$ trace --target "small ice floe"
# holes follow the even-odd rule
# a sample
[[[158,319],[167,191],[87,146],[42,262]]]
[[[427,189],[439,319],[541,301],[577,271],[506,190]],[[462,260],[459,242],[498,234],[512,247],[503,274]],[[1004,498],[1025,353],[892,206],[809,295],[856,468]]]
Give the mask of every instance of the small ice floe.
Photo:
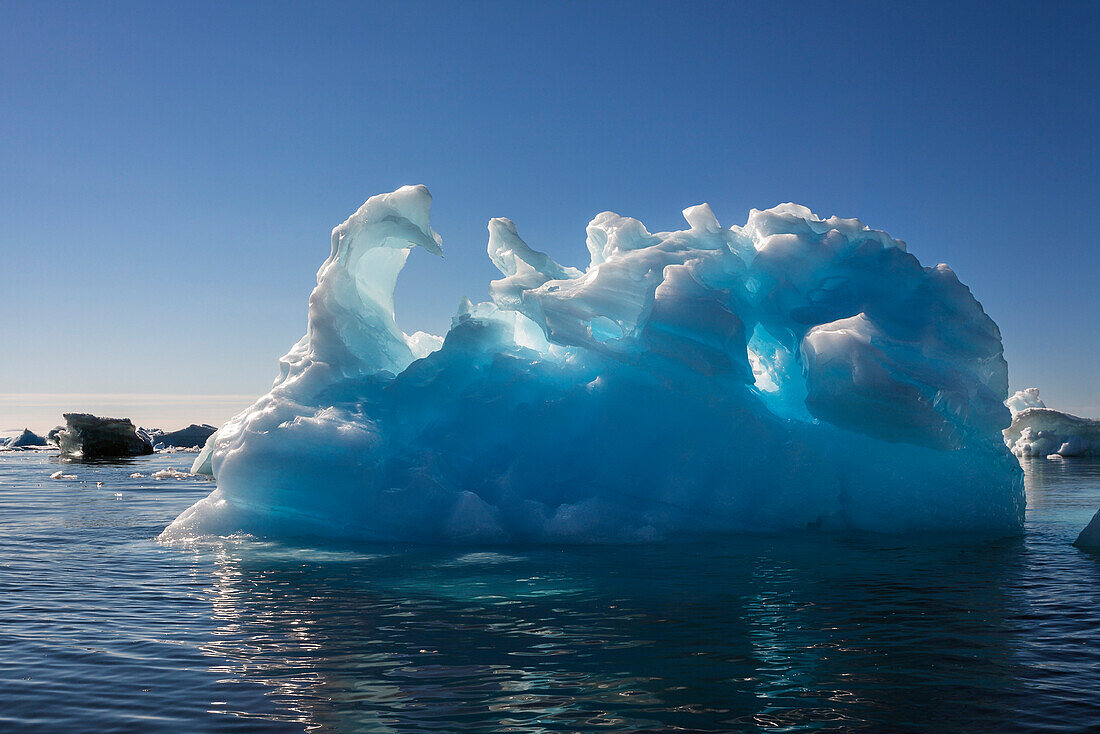
[[[201,451],[201,447],[164,446],[163,444],[157,444],[154,448],[154,453],[161,454],[192,453],[198,453]]]
[[[117,501],[117,499],[122,499],[124,494],[116,492],[115,494],[114,492],[114,497]]]
[[[1055,453],[1053,454],[1048,454],[1045,459],[1052,460],[1064,460],[1064,457],[1060,454]]]
[[[129,478],[134,479],[141,478],[145,478],[143,477],[147,476],[139,472],[136,472],[129,475]]]
[[[171,479],[181,480],[193,477],[196,475],[190,473],[177,470],[170,467],[154,472],[150,476],[156,480]]]
[[[63,470],[59,470],[50,475],[50,479],[57,480],[70,480],[77,479],[77,475],[68,474],[64,474]]]

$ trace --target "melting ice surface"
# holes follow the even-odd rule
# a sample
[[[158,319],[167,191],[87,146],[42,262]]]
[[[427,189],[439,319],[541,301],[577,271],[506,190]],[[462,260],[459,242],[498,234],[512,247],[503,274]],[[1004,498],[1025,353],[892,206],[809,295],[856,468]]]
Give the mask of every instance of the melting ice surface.
[[[925,269],[901,242],[854,219],[822,218],[793,203],[751,213],[745,226],[722,228],[706,203],[683,211],[689,229],[651,234],[639,221],[605,211],[586,228],[590,263],[585,270],[564,266],[528,246],[509,219],[490,220],[488,254],[503,276],[491,284],[489,303],[463,302],[446,337],[403,333],[394,319],[395,280],[414,247],[439,255],[443,241],[430,227],[428,189],[415,185],[370,199],[332,234],[332,247],[309,301],[308,332],[281,361],[275,387],[213,435],[192,470],[216,475],[218,488],[175,520],[161,536],[169,540],[205,534],[308,535],[438,542],[627,542],[712,531],[777,531],[816,528],[895,532],[949,530],[1013,532],[1023,523],[1022,472],[1000,436],[1008,420],[1006,367],[998,328],[946,264]]]

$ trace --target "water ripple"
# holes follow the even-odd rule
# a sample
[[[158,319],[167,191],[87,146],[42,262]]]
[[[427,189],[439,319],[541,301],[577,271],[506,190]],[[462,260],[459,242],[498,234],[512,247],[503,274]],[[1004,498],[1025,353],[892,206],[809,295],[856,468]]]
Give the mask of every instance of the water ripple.
[[[705,539],[693,544],[599,548],[454,549],[409,547],[292,547],[240,537],[169,548],[152,540],[168,520],[211,488],[209,484],[128,477],[172,465],[173,457],[156,456],[123,465],[69,466],[79,480],[62,484],[45,479],[56,468],[41,454],[0,458],[0,730],[83,730],[485,732],[634,731],[1081,731],[1100,720],[1100,559],[1068,545],[1100,504],[1100,462],[1028,462],[1028,533],[1024,538],[952,543],[943,539],[814,536]]]

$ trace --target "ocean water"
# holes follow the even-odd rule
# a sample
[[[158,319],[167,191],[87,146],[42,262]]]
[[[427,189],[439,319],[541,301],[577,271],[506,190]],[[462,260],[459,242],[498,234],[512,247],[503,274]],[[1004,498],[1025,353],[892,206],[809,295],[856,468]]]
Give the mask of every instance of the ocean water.
[[[1027,462],[1028,516],[1025,536],[1004,540],[822,535],[701,538],[697,542],[646,546],[529,548],[297,547],[237,538],[183,548],[162,546],[153,539],[174,516],[212,488],[210,481],[129,478],[169,466],[186,469],[189,455],[158,455],[120,464],[63,465],[76,480],[49,480],[58,459],[42,453],[0,454],[0,731],[369,731],[373,732],[716,731],[1081,731],[1100,727],[1100,559],[1069,545],[1100,505],[1100,461],[1035,459]]]

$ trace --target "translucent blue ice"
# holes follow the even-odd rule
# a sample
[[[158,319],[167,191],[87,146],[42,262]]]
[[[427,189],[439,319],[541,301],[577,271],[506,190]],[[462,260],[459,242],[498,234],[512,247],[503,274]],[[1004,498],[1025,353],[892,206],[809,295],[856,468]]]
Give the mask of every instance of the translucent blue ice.
[[[1000,430],[1008,425],[1007,370],[997,326],[946,264],[924,269],[901,242],[854,219],[822,218],[793,203],[751,213],[745,226],[722,228],[706,203],[684,210],[689,229],[651,234],[640,222],[605,211],[586,228],[590,263],[585,270],[564,266],[527,245],[509,219],[490,220],[488,254],[503,276],[491,284],[489,303],[463,302],[446,337],[403,333],[394,319],[393,288],[413,248],[441,255],[441,239],[430,227],[428,189],[416,186],[373,197],[332,233],[332,249],[310,298],[308,332],[280,362],[280,374],[271,392],[224,425],[210,440],[193,469],[215,474],[219,486],[165,530],[165,539],[236,532],[449,542],[624,542],[714,531],[778,531],[812,528],[897,532],[943,530],[1015,531],[1021,526],[1024,501],[1020,468],[1004,444]]]

